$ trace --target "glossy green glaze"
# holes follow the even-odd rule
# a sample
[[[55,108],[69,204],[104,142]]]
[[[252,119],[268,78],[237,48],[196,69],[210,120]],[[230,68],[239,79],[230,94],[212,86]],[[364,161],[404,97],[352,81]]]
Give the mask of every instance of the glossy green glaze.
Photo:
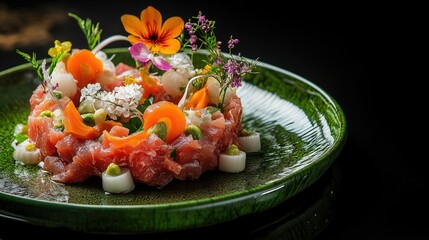
[[[198,180],[190,181],[175,180],[162,189],[153,188],[138,184],[133,192],[119,195],[105,194],[101,186],[101,180],[95,176],[83,184],[62,185],[50,181],[50,175],[42,171],[36,166],[24,166],[15,162],[12,157],[13,149],[11,145],[14,127],[19,123],[25,123],[29,110],[29,98],[38,83],[32,70],[29,65],[22,65],[0,73],[0,214],[42,225],[67,227],[82,232],[124,233],[162,232],[186,229],[212,225],[269,209],[292,197],[314,183],[330,166],[340,152],[346,140],[346,121],[342,110],[332,97],[314,84],[292,73],[265,63],[259,63],[258,67],[259,75],[248,77],[237,92],[243,102],[243,123],[245,128],[260,132],[261,136],[262,153],[248,155],[245,172],[233,174],[215,171],[204,173]],[[108,49],[109,54],[115,53],[115,62],[124,61],[129,64],[134,64],[124,49]],[[195,60],[202,56],[198,55]]]

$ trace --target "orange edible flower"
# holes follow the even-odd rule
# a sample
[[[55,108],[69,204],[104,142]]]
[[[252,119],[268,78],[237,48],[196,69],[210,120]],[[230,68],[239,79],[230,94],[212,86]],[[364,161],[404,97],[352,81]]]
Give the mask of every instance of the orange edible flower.
[[[202,74],[206,74],[211,70],[211,66],[206,64],[202,70]]]
[[[184,29],[184,22],[182,18],[176,16],[168,18],[162,25],[162,15],[158,10],[151,6],[141,11],[140,20],[135,16],[127,14],[122,15],[121,20],[126,31],[130,34],[128,37],[129,41],[133,44],[142,41],[151,52],[158,52],[164,54],[174,54],[178,52],[180,48],[180,41],[176,39]]]
[[[144,89],[144,91],[141,104],[143,101],[144,103],[144,99],[147,99],[151,94],[155,96],[156,94],[160,92],[163,87],[158,81],[157,78],[150,75],[146,68],[140,68],[139,70],[142,81],[139,83]]]

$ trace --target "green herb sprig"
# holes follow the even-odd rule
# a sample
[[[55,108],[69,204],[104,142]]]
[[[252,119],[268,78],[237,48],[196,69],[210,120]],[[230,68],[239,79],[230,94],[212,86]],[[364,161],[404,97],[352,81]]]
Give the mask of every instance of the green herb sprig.
[[[99,23],[93,24],[91,20],[92,19],[87,18],[85,21],[76,15],[72,13],[67,14],[73,18],[77,21],[79,26],[85,35],[88,43],[88,46],[89,50],[93,50],[100,41],[101,34],[103,30],[99,28]]]
[[[33,52],[32,56],[17,49],[16,52],[20,55],[27,61],[31,64],[36,73],[38,77],[41,82],[42,84],[44,80],[44,78],[41,69],[40,61],[37,60],[36,53]]]

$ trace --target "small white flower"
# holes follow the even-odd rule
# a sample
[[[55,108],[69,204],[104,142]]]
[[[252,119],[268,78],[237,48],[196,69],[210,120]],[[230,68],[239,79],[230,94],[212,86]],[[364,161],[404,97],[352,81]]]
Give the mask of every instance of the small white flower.
[[[80,102],[87,98],[92,99],[101,89],[101,85],[98,83],[94,83],[96,84],[89,84],[84,88],[81,89],[81,93]]]
[[[143,95],[143,90],[141,86],[136,84],[132,84],[124,86],[115,87],[113,91],[109,92],[102,90],[100,84],[96,83],[97,84],[90,84],[85,88],[81,89],[81,102],[85,100],[86,104],[91,103],[97,109],[103,108],[107,113],[110,118],[116,120],[119,116],[128,117],[138,115],[139,111],[137,110],[138,104],[140,100]]]

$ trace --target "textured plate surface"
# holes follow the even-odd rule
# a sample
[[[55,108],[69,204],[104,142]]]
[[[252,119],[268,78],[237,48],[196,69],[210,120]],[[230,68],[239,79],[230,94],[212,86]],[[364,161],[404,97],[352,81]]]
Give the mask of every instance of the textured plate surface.
[[[28,221],[34,224],[50,226],[61,226],[84,232],[127,233],[160,232],[187,229],[216,224],[269,209],[292,197],[315,182],[329,167],[340,152],[346,140],[346,120],[341,108],[332,97],[313,83],[287,71],[265,63],[259,63],[258,70],[261,74],[249,76],[238,91],[243,103],[243,126],[261,133],[262,153],[248,155],[245,172],[234,174],[215,171],[204,173],[197,181],[174,181],[162,189],[152,188],[138,184],[133,192],[121,195],[105,194],[101,186],[101,180],[95,177],[82,184],[64,185],[50,181],[50,175],[42,171],[36,166],[24,166],[15,162],[12,157],[13,128],[19,123],[25,123],[29,112],[29,99],[38,82],[30,65],[21,65],[0,73],[0,158],[0,215]],[[116,62],[133,63],[124,49],[108,49],[107,53],[114,53]]]

